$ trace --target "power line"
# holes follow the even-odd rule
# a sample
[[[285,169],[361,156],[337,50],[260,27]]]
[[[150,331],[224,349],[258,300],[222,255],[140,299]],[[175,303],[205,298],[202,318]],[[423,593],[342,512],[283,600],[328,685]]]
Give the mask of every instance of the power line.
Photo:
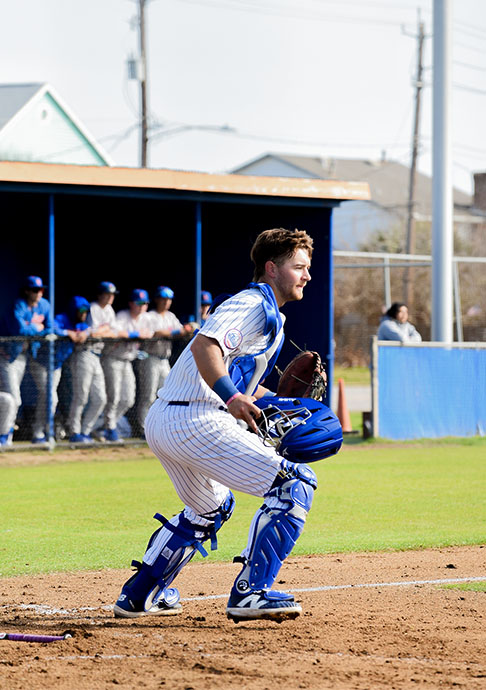
[[[305,8],[300,7],[288,7],[265,5],[260,2],[257,6],[236,0],[232,3],[227,0],[180,0],[183,2],[211,7],[237,10],[262,15],[262,14],[306,20],[310,19],[329,22],[332,21],[357,25],[398,26],[404,23],[393,20],[378,19],[372,19],[364,17],[350,17],[338,15],[334,15]]]

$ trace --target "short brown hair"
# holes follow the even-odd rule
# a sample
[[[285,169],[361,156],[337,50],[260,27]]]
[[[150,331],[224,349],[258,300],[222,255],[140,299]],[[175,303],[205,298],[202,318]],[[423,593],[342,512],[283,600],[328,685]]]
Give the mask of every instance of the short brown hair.
[[[266,230],[259,234],[252,248],[250,256],[255,266],[253,280],[256,281],[262,277],[265,272],[265,263],[270,260],[277,264],[280,264],[287,259],[293,256],[298,249],[304,249],[312,258],[313,245],[313,241],[306,231],[277,228]]]

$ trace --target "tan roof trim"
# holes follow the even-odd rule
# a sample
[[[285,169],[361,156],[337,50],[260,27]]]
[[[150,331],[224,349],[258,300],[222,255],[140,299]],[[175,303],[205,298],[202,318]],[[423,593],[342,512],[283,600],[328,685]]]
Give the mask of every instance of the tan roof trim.
[[[296,178],[252,176],[231,174],[213,174],[167,170],[66,165],[24,162],[0,161],[0,182],[11,182],[37,184],[43,184],[122,187],[152,189],[164,189],[225,194],[292,197],[343,200],[370,200],[370,192],[368,183]]]

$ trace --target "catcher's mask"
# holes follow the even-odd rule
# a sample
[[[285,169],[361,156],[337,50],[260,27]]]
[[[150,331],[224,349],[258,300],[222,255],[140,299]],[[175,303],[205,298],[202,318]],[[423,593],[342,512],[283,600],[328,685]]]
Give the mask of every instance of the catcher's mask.
[[[309,398],[287,398],[275,396],[262,398],[253,403],[262,410],[262,415],[257,421],[259,433],[265,444],[275,447],[278,453],[292,462],[301,463],[314,462],[336,454],[342,445],[343,437],[341,424],[333,412],[322,402]]]

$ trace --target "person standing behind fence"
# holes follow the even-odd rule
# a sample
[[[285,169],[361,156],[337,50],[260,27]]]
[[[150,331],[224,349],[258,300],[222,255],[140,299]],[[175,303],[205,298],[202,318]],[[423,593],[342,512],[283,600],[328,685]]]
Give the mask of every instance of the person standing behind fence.
[[[104,341],[97,342],[88,341],[85,347],[74,352],[70,362],[72,379],[72,398],[68,418],[68,424],[70,431],[70,441],[77,443],[90,443],[94,440],[91,435],[96,423],[106,404],[107,399],[104,373],[101,364],[101,356],[104,346]],[[97,291],[97,300],[91,303],[87,321],[92,338],[105,338],[121,336],[116,321],[116,316],[112,305],[117,291],[115,285],[110,282],[100,282]]]
[[[66,311],[55,316],[55,323],[65,337],[69,337],[56,342],[55,359],[56,371],[60,370],[61,376],[60,384],[65,375],[67,384],[63,393],[56,392],[56,399],[59,398],[60,406],[58,410],[59,416],[63,419],[67,419],[72,388],[71,365],[71,355],[86,348],[85,344],[91,333],[91,329],[87,322],[87,318],[90,310],[90,303],[83,297],[78,295],[72,297]],[[60,429],[61,438],[65,435],[64,421]]]
[[[404,342],[421,342],[422,338],[417,330],[408,320],[408,309],[407,305],[395,301],[386,312],[382,318],[377,334],[378,340],[388,340]]]
[[[207,319],[209,315],[209,310],[213,301],[211,293],[207,291],[201,291],[201,298],[200,317],[201,325],[203,325]]]
[[[5,336],[17,337],[17,341],[2,344],[0,355],[0,390],[11,395],[14,403],[2,407],[0,411],[0,446],[5,446],[11,443],[18,410],[22,402],[21,395],[21,385],[26,369],[29,353],[35,358],[41,343],[37,341],[29,344],[26,340],[21,341],[21,337],[28,338],[34,336],[45,336],[52,331],[49,302],[43,297],[45,286],[40,276],[28,276],[23,283],[20,296],[15,302],[12,311],[4,318],[0,333]]]
[[[151,325],[155,341],[147,342],[144,348],[147,356],[137,362],[138,376],[138,398],[136,414],[136,435],[144,436],[144,421],[150,407],[156,398],[157,392],[164,384],[166,378],[170,371],[169,359],[172,353],[172,341],[177,338],[188,337],[193,333],[194,327],[190,324],[183,325],[174,313],[170,311],[174,294],[173,290],[166,286],[160,286],[155,290],[154,297],[155,309],[150,311],[148,315],[151,319]]]
[[[52,377],[51,407],[52,415],[54,415],[58,404],[58,397],[57,392],[61,377],[63,364],[72,352],[75,343],[84,343],[89,333],[89,329],[86,320],[89,309],[89,302],[83,297],[75,295],[70,302],[68,312],[56,316],[54,320],[54,333],[61,337],[68,337],[70,341],[56,341],[54,353],[54,365]],[[48,434],[47,388],[49,360],[49,348],[47,344],[42,344],[36,358],[31,359],[29,367],[38,393],[34,422],[32,443],[46,443]]]
[[[104,437],[106,441],[114,442],[120,440],[117,428],[117,423],[135,403],[136,395],[136,381],[132,363],[136,358],[141,344],[135,340],[129,343],[116,342],[106,347],[102,357],[102,365],[105,376],[107,399],[104,415],[105,422]],[[116,316],[117,326],[120,332],[126,333],[129,339],[151,338],[153,334],[152,320],[147,311],[150,297],[145,289],[134,289],[131,294],[127,309],[118,312]]]

